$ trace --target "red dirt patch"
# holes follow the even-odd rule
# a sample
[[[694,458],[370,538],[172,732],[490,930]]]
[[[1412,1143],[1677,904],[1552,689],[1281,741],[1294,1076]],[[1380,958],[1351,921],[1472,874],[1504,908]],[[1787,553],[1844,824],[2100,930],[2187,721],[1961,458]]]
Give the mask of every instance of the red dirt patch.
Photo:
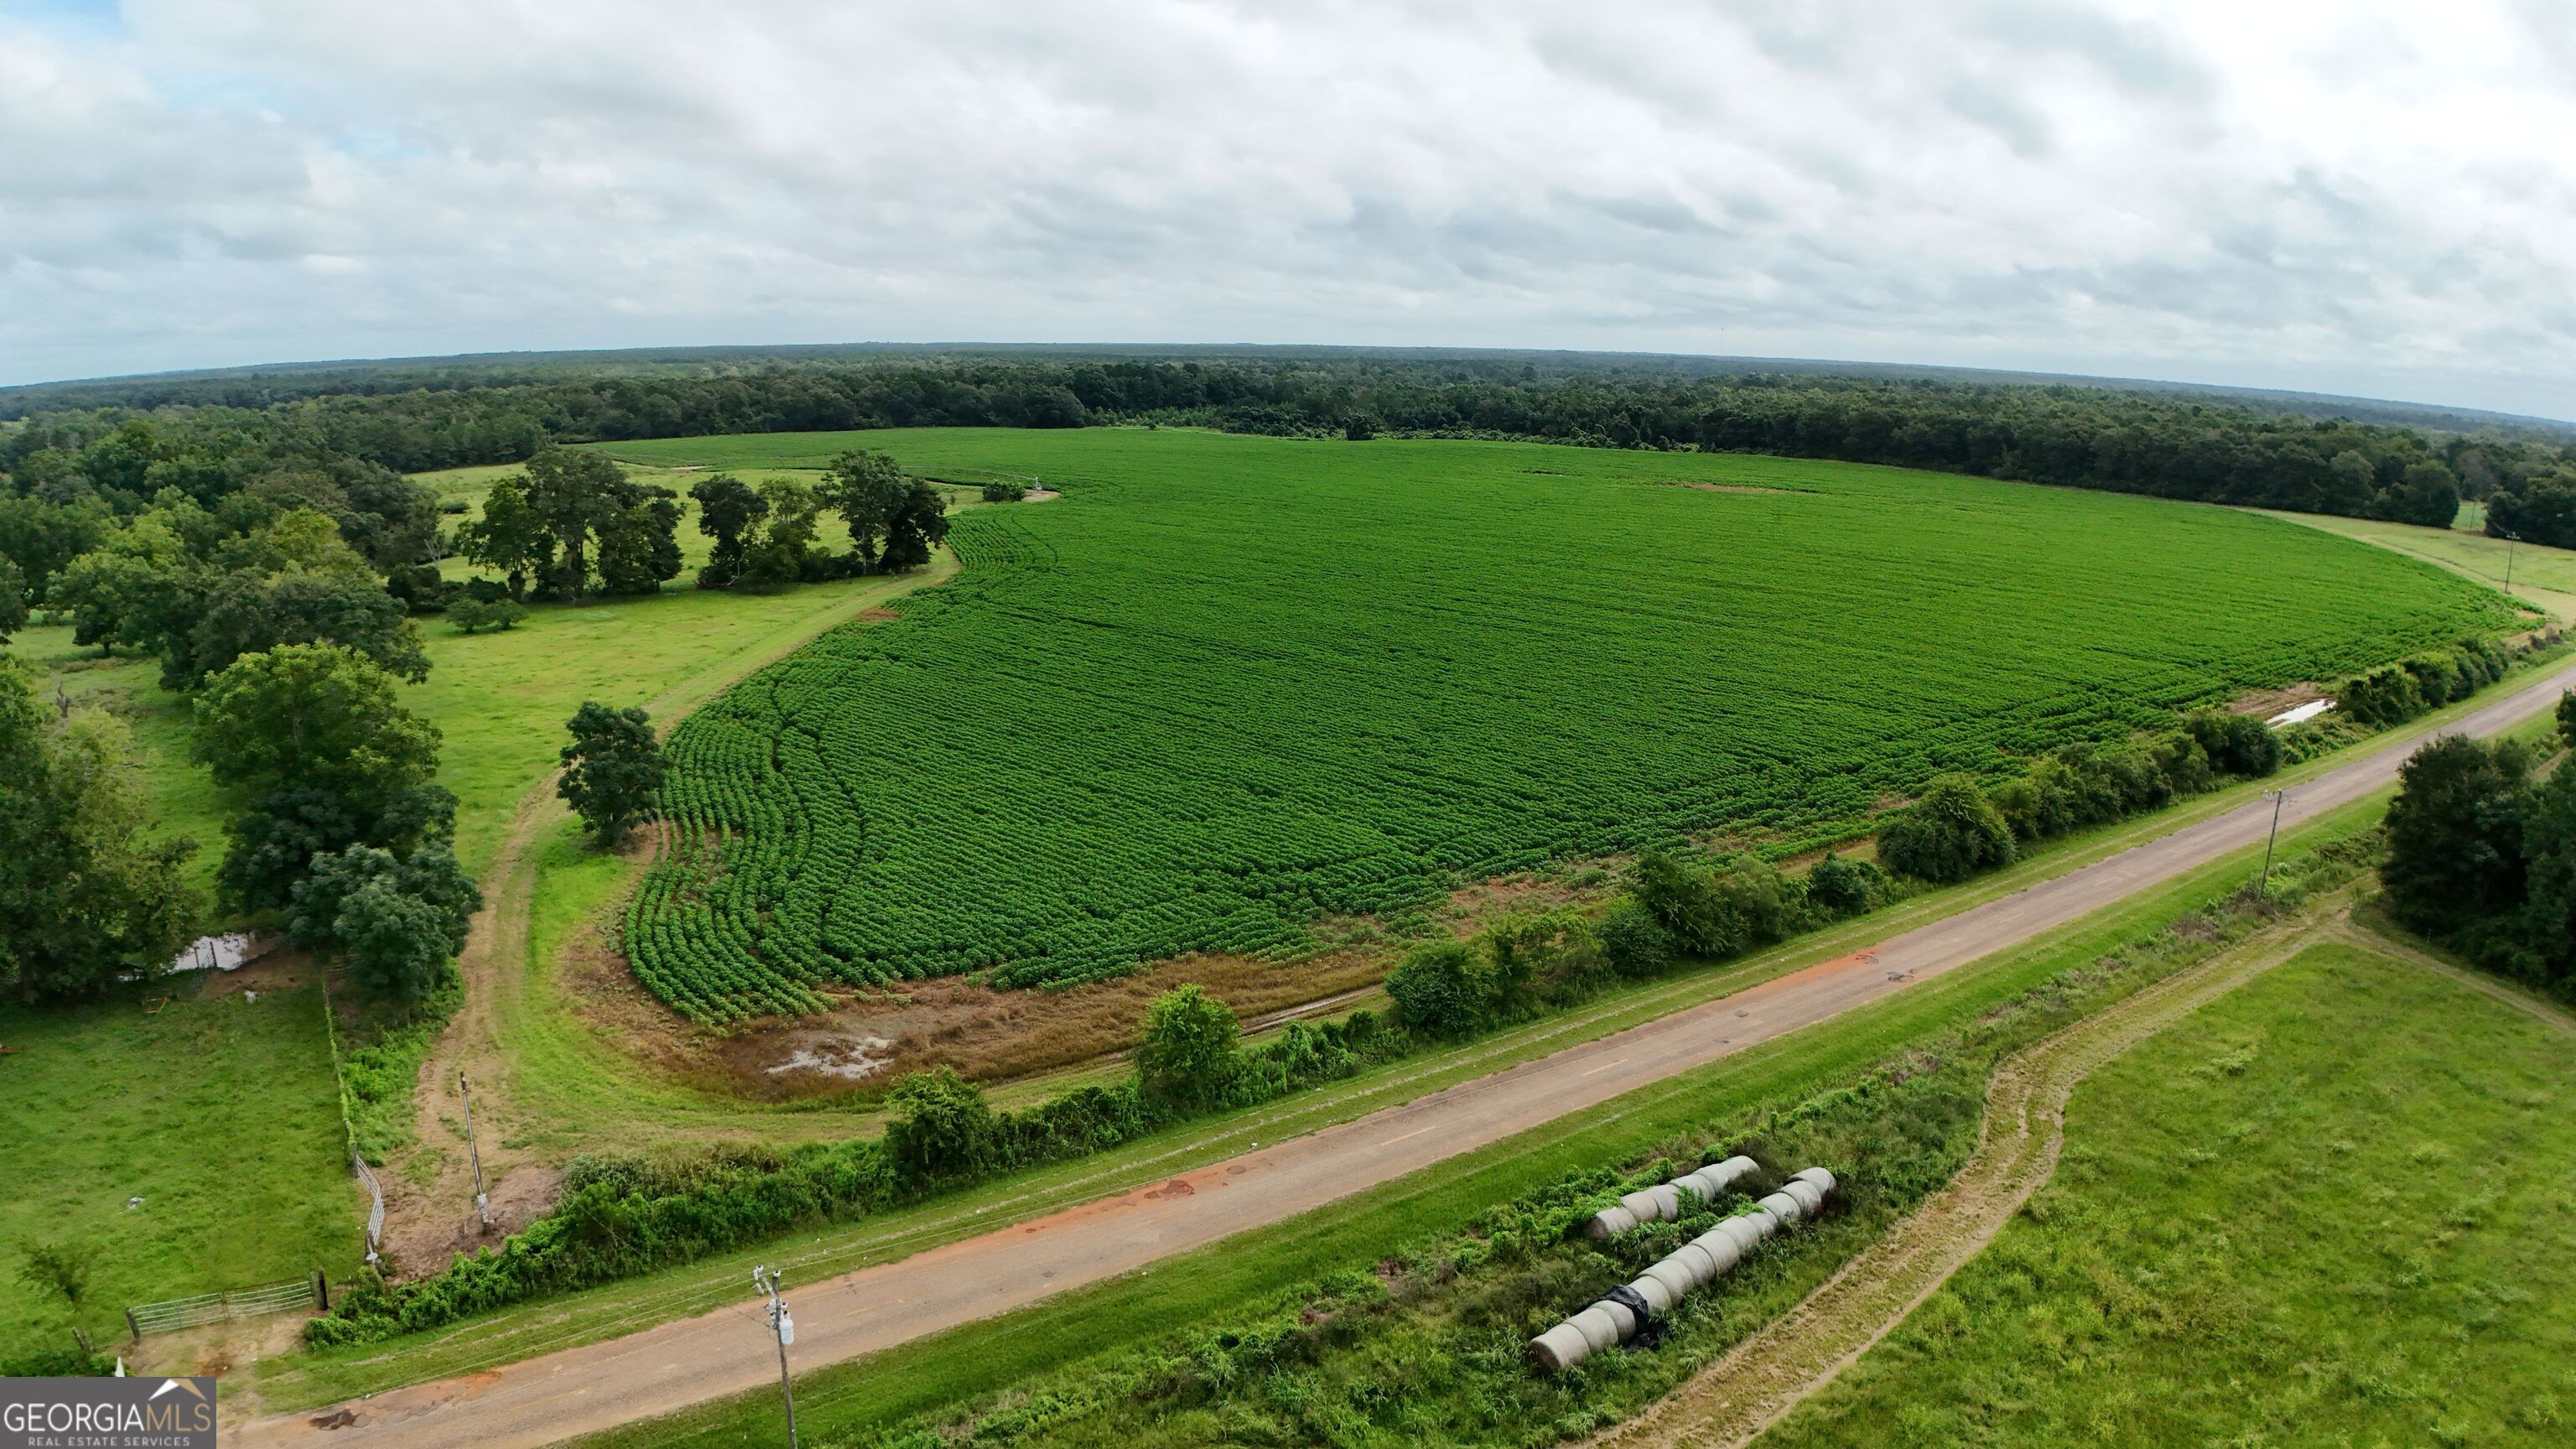
[[[862,622],[882,622],[895,620],[901,617],[899,611],[882,607],[872,607],[861,611],[857,617]]]
[[[552,1208],[560,1194],[562,1171],[558,1165],[521,1163],[499,1169],[486,1187],[492,1230],[484,1231],[471,1201],[429,1203],[421,1192],[389,1171],[378,1173],[389,1206],[384,1250],[391,1276],[409,1278],[442,1270],[455,1254],[472,1254],[482,1247],[498,1247],[507,1236],[522,1229]]]
[[[1178,958],[1120,978],[1058,990],[1008,990],[943,977],[872,991],[826,989],[837,1005],[819,1015],[752,1022],[721,1031],[698,1027],[672,1012],[642,988],[600,924],[576,933],[561,962],[562,978],[580,1019],[637,1061],[678,1081],[745,1100],[786,1101],[870,1091],[908,1072],[946,1064],[973,1080],[995,1082],[1108,1058],[1133,1046],[1147,1007],[1155,997],[1183,983],[1199,984],[1251,1021],[1376,984],[1393,964],[1393,952],[1353,948],[1287,964],[1226,955]]]

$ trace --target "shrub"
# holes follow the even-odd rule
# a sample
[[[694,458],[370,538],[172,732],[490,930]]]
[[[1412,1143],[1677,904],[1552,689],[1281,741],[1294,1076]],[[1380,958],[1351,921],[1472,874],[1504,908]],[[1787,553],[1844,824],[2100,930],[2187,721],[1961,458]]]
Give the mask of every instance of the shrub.
[[[471,634],[480,629],[508,630],[527,616],[527,608],[506,597],[487,599],[468,596],[457,599],[446,606],[449,620],[458,632]]]
[[[1973,778],[1954,774],[1936,778],[1914,804],[1893,815],[1879,832],[1878,858],[1891,870],[1941,884],[1962,880],[1982,869],[2007,864],[2015,858],[2013,831]]]
[[[943,1065],[932,1071],[909,1074],[889,1092],[888,1102],[899,1114],[885,1132],[886,1148],[897,1166],[914,1179],[932,1179],[968,1173],[990,1165],[995,1145],[995,1118],[980,1088],[963,1081],[952,1068]]]
[[[1870,863],[1851,860],[1830,851],[1811,868],[1806,879],[1806,900],[1812,907],[1828,915],[1838,917],[1861,914],[1873,908],[1885,892],[1886,874]]]
[[[1233,1010],[1194,983],[1160,995],[1149,1007],[1141,1041],[1134,1054],[1144,1096],[1183,1107],[1203,1107],[1221,1099],[1240,1067],[1236,1049],[1241,1026]]]
[[[1593,930],[1604,957],[1612,970],[1625,977],[1640,978],[1657,975],[1669,967],[1677,951],[1675,940],[1647,908],[1632,898],[1613,906],[1594,925]]]
[[[1720,892],[1709,869],[1684,862],[1665,852],[1650,850],[1640,856],[1631,873],[1631,890],[1638,901],[1669,934],[1678,950],[1712,959],[1731,956],[1743,948],[1751,932],[1740,909],[1728,894]]]
[[[414,564],[397,567],[389,572],[385,586],[388,593],[405,604],[411,614],[435,613],[447,607],[459,590],[444,580],[436,566],[431,564]]]
[[[1026,486],[1016,482],[995,481],[985,483],[981,491],[982,501],[989,504],[998,503],[1019,502],[1025,499],[1027,492]]]
[[[1750,854],[1736,857],[1714,876],[1711,887],[1722,908],[1741,922],[1746,944],[1765,944],[1779,941],[1803,928],[1806,902],[1803,885],[1788,878],[1772,864]]]
[[[2153,737],[2148,743],[2148,752],[2158,771],[2164,778],[2171,796],[2184,797],[2205,792],[2216,784],[2218,775],[2206,752],[2188,731],[2177,730]]]
[[[2462,641],[2448,649],[2429,652],[2340,681],[2334,688],[2339,711],[2371,725],[2398,724],[2446,703],[2463,698],[2504,677],[2513,657],[2503,645],[2491,639],[2477,638]]]
[[[1577,910],[1567,909],[1544,913],[1510,913],[1491,922],[1481,934],[1495,967],[1499,991],[1506,999],[1535,991],[1556,994],[1580,985],[1602,965],[1602,951],[1590,922]]]
[[[1437,940],[1413,947],[1386,980],[1386,989],[1396,1008],[1398,1018],[1408,1029],[1439,1038],[1461,1038],[1481,1030],[1491,1021],[1500,979],[1488,955],[1467,941]]]
[[[2279,737],[2262,721],[2252,716],[2212,709],[2197,711],[2185,718],[2185,727],[2215,769],[2233,775],[2257,778],[2273,774],[2281,765],[2283,752]]]

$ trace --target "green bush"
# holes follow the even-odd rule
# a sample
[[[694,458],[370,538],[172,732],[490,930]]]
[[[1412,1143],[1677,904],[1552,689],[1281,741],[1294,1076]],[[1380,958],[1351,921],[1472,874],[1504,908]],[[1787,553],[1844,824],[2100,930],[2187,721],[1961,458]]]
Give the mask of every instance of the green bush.
[[[1713,876],[1712,888],[1722,908],[1742,924],[1747,944],[1772,944],[1799,932],[1808,924],[1804,884],[1787,878],[1776,866],[1753,855],[1740,855],[1729,862]]]
[[[1831,917],[1847,917],[1870,911],[1885,898],[1890,884],[1885,872],[1869,862],[1851,860],[1830,851],[1810,869],[1805,884],[1806,899],[1810,906]]]
[[[1407,1028],[1435,1038],[1460,1038],[1481,1031],[1493,1021],[1501,980],[1489,956],[1471,943],[1452,939],[1422,943],[1411,949],[1386,980],[1386,990],[1395,1004],[1398,1020]]]
[[[2339,711],[2368,724],[2384,726],[2403,722],[2442,705],[2463,698],[2501,679],[2510,667],[2514,654],[2496,640],[2467,639],[2447,649],[2431,651],[2339,681],[2334,689]]]
[[[887,1099],[898,1114],[884,1135],[887,1149],[899,1168],[916,1179],[935,1179],[965,1175],[990,1166],[998,1153],[995,1117],[980,1088],[961,1079],[952,1068],[943,1065],[931,1071],[908,1075],[895,1084]]]
[[[1731,956],[1743,949],[1753,933],[1731,894],[1719,891],[1714,873],[1704,865],[1686,862],[1664,851],[1650,850],[1641,854],[1631,872],[1630,892],[1671,937],[1679,951],[1715,960]]]
[[[445,606],[449,620],[458,632],[471,634],[482,628],[508,630],[527,616],[528,610],[505,595],[498,598],[460,597]]]
[[[1669,968],[1678,951],[1673,937],[1641,903],[1630,897],[1611,907],[1593,926],[1608,966],[1619,975],[1633,979],[1651,977]]]
[[[1891,870],[1941,884],[1957,882],[1982,869],[2008,864],[2015,858],[2013,831],[1973,777],[1953,774],[1936,778],[1915,803],[1891,816],[1878,837],[1878,858]]]
[[[1236,1048],[1242,1030],[1234,1011],[1193,983],[1161,995],[1149,1006],[1142,1039],[1134,1052],[1141,1085],[1147,1097],[1183,1107],[1203,1107],[1222,1099],[1240,1068]]]
[[[2278,736],[2259,718],[2211,709],[2194,712],[2185,719],[2185,731],[2191,735],[2215,769],[2228,774],[2251,778],[2266,777],[2278,770],[2284,757]]]

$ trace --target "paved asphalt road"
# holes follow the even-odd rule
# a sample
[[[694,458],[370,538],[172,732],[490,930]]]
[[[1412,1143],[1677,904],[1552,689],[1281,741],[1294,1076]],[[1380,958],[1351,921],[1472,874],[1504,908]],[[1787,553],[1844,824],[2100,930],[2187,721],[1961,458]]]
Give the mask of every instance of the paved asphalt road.
[[[2273,806],[2259,801],[1859,951],[1383,1111],[1131,1191],[792,1291],[798,1366],[810,1370],[1028,1304],[1295,1215],[1882,998],[2071,922],[2265,837]],[[226,1446],[330,1445],[337,1449],[507,1449],[544,1445],[776,1383],[777,1361],[750,1300],[734,1307],[461,1378],[433,1382],[318,1411],[255,1420],[223,1431]],[[2296,788],[2280,818],[2287,827],[2385,788],[2421,733]],[[2451,731],[2489,735],[2548,710],[2576,677],[2572,666],[2449,725]]]

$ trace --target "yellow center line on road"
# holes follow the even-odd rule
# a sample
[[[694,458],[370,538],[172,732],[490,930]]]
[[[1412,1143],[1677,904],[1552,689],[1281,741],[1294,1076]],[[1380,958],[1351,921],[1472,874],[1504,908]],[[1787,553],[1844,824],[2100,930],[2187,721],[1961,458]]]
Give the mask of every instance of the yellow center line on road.
[[[1434,1124],[1383,1142],[1377,1145],[1382,1147],[1395,1144],[1424,1134],[1433,1130],[1439,1124]]]
[[[1590,1069],[1579,1074],[1583,1077],[1587,1077],[1623,1064],[1629,1059],[1624,1058]]]

